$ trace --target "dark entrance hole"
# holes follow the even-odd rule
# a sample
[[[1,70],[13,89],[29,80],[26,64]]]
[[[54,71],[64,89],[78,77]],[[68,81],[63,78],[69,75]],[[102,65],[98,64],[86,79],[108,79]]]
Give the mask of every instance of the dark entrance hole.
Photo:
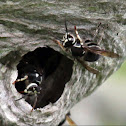
[[[17,66],[18,74],[17,80],[21,78],[28,73],[32,73],[35,71],[41,75],[42,75],[42,82],[38,85],[41,87],[40,94],[38,94],[37,103],[35,107],[36,108],[41,108],[47,105],[51,102],[52,103],[56,102],[61,96],[63,92],[65,85],[70,79],[72,74],[72,71],[73,61],[69,59],[63,55],[56,51],[51,48],[47,47],[42,47],[44,48],[38,48],[31,52],[29,52],[23,56],[21,60]],[[18,92],[24,91],[26,89],[26,85],[23,80],[22,82],[15,83],[15,88],[16,88]],[[33,106],[33,105],[35,98],[34,96],[29,96],[24,98],[30,104]]]

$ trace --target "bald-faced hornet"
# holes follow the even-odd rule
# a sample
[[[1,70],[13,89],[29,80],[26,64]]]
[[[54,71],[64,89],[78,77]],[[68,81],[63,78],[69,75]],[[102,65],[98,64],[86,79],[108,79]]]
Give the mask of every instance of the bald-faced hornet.
[[[61,54],[49,47],[40,47],[32,51],[31,51],[22,56],[22,57],[17,66],[16,65],[17,69],[18,75],[16,79],[13,83],[14,85],[15,83],[15,87],[18,92],[21,93],[26,102],[28,102],[34,109],[38,108],[42,108],[50,103],[53,103],[57,101],[61,96],[63,92],[66,82],[68,82],[71,76],[72,72],[72,68],[73,62]],[[66,62],[67,66],[62,63],[62,62]],[[60,73],[58,76],[57,73]],[[63,75],[63,79],[62,77]]]
[[[87,40],[83,41],[79,35],[77,30],[76,26],[74,26],[74,30],[75,30],[76,37],[68,32],[67,25],[66,26],[66,22],[65,20],[65,25],[66,31],[65,35],[63,37],[62,41],[56,40],[53,41],[60,46],[65,52],[67,48],[71,51],[72,55],[76,58],[76,60],[82,64],[87,70],[95,74],[98,74],[99,72],[99,71],[93,68],[92,68],[85,63],[84,61],[93,62],[97,61],[100,57],[100,55],[101,55],[113,58],[118,58],[119,56],[118,54],[104,50],[105,49],[101,49],[101,47],[96,43],[95,43],[91,40]],[[83,60],[80,59],[82,56]],[[102,38],[101,39],[102,41]]]
[[[42,75],[40,75],[37,71],[32,65],[29,65],[25,67],[24,72],[26,73],[22,73],[21,76],[20,76],[16,79],[17,80],[12,83],[15,84],[15,87],[19,93],[23,94],[24,96],[16,100],[17,101],[21,99],[26,97],[35,96],[35,99],[32,110],[30,111],[32,112],[36,105],[37,101],[37,95],[41,93],[40,92],[41,89],[39,85],[41,84],[42,80]]]

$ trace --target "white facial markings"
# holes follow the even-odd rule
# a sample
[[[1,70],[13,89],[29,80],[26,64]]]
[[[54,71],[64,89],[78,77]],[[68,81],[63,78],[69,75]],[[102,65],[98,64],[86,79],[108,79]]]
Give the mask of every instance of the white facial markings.
[[[69,42],[73,45],[75,43],[75,39],[74,35],[70,34],[71,33],[66,33],[63,37],[62,43],[63,41],[62,45],[63,43],[63,46],[67,45],[65,44]]]

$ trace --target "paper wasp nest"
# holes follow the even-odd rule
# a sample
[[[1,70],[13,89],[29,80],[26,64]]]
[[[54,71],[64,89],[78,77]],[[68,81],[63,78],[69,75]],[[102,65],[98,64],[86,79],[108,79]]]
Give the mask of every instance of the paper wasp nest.
[[[75,1],[72,3],[68,1],[67,2],[59,1],[61,2],[50,1],[27,1],[23,0],[18,2],[12,1],[14,2],[0,2],[0,10],[2,14],[0,17],[0,84],[0,122],[1,126],[4,125],[19,125],[24,126],[31,125],[40,126],[57,125],[63,120],[65,116],[75,104],[79,102],[83,98],[89,95],[111,75],[115,71],[119,68],[125,59],[126,55],[126,36],[125,19],[126,17],[125,12],[126,4],[122,2],[113,1],[109,2],[101,1],[96,0],[96,1],[87,2],[79,1],[80,2]],[[61,90],[60,91],[59,95],[54,102],[46,105],[42,108],[37,108],[31,114],[30,112],[32,108],[30,104],[23,99],[18,101],[14,101],[22,96],[15,88],[15,86],[11,82],[15,81],[18,75],[17,66],[20,62],[25,54],[26,56],[29,52],[33,52],[39,48],[46,48],[53,50],[52,52],[56,52],[55,54],[61,58],[57,65],[49,77],[49,84],[52,81],[56,81],[57,91]],[[102,56],[97,62],[91,63],[86,63],[90,66],[100,71],[100,73],[98,76],[88,71],[79,63],[72,57],[64,53],[60,47],[51,40],[54,39],[61,40],[65,32],[64,23],[65,17],[67,20],[68,28],[71,33],[75,35],[74,26],[75,24],[77,26],[79,34],[83,39],[92,39],[96,31],[98,25],[101,21],[101,26],[104,33],[100,31],[96,39],[97,43],[103,34],[103,39],[100,45],[105,50],[114,52],[120,55],[120,58],[111,58]],[[50,66],[53,60],[50,60]]]

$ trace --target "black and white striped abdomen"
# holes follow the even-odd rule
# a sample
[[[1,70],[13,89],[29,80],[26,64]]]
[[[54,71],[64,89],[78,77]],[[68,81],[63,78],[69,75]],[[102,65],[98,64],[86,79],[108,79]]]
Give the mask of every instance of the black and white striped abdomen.
[[[87,52],[86,52],[84,56],[84,60],[89,62],[93,62],[97,61],[100,57],[100,55],[98,54],[93,53],[89,51]],[[101,48],[95,43],[89,41],[85,43],[87,44],[87,46],[91,49],[96,50],[100,50]]]

